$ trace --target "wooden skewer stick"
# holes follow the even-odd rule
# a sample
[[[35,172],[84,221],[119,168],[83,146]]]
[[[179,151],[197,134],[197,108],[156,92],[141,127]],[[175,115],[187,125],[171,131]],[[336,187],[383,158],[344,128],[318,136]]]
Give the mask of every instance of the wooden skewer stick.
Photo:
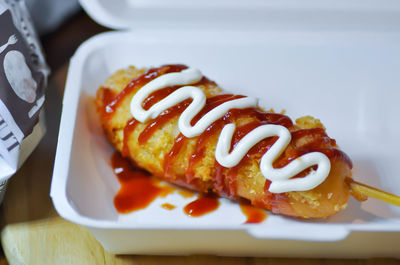
[[[400,207],[400,197],[396,195],[386,192],[359,182],[353,180],[349,178],[348,177],[347,181],[350,185],[351,188],[354,193],[362,196],[375,198],[376,199],[392,204]],[[360,199],[360,196],[356,196],[355,195],[356,199]]]

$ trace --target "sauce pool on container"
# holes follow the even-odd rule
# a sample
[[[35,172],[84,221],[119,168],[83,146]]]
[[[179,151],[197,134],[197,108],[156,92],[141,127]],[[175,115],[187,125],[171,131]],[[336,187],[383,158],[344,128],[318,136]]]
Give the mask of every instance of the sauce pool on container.
[[[217,210],[220,204],[217,198],[216,198],[212,196],[205,195],[201,195],[201,196],[184,207],[184,212],[188,215],[194,217],[199,217],[214,211]]]
[[[147,172],[133,167],[128,160],[122,158],[118,152],[115,152],[111,159],[113,169],[121,185],[121,187],[114,199],[114,203],[116,210],[120,213],[126,213],[145,208],[159,196],[163,193],[164,188],[157,185],[155,179],[150,176]]]

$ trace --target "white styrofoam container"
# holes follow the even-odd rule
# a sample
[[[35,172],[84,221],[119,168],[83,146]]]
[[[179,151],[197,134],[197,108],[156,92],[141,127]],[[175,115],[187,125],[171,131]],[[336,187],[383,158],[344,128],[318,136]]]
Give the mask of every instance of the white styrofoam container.
[[[93,102],[97,88],[116,70],[131,65],[142,67],[155,66],[170,63],[182,63],[201,69],[203,73],[229,91],[259,97],[263,106],[277,110],[285,109],[292,118],[310,114],[321,119],[331,135],[354,162],[354,179],[400,195],[400,179],[398,175],[400,140],[399,106],[400,88],[400,19],[392,15],[400,11],[400,7],[391,0],[392,8],[372,8],[382,1],[348,2],[348,7],[340,0],[329,9],[325,6],[316,8],[307,0],[308,5],[298,6],[291,1],[285,1],[290,15],[285,13],[285,5],[274,1],[264,2],[253,0],[255,6],[268,13],[280,9],[281,16],[277,15],[266,28],[216,28],[187,26],[155,29],[151,27],[104,33],[94,37],[82,44],[71,59],[65,91],[60,131],[51,190],[51,196],[57,212],[67,220],[86,226],[107,250],[113,253],[158,254],[211,254],[245,256],[324,257],[400,257],[400,208],[370,199],[362,204],[351,198],[347,209],[326,220],[303,221],[270,214],[264,223],[251,225],[242,223],[246,220],[236,203],[223,199],[218,210],[203,217],[195,218],[186,216],[181,208],[190,201],[175,193],[156,200],[146,209],[123,215],[117,213],[113,205],[113,199],[119,188],[119,184],[110,166],[110,158],[113,151],[103,134]],[[130,19],[125,11],[117,18],[105,13],[108,1],[81,1],[89,13],[104,24],[119,28]],[[144,1],[124,1],[126,10],[148,12],[155,8]],[[159,206],[165,202],[172,203],[178,207],[172,211],[166,211]],[[312,12],[321,22],[317,28],[312,27],[317,21],[306,19]],[[239,5],[229,10],[227,20],[239,9],[244,8]],[[195,12],[188,6],[183,6],[178,13]],[[292,17],[305,18],[306,22],[287,21]],[[319,15],[334,12],[327,22]],[[229,5],[226,1],[220,0],[220,6]],[[168,11],[177,12],[170,5]],[[108,22],[101,21],[104,15]],[[216,6],[205,6],[211,10]],[[177,4],[180,0],[170,1]]]

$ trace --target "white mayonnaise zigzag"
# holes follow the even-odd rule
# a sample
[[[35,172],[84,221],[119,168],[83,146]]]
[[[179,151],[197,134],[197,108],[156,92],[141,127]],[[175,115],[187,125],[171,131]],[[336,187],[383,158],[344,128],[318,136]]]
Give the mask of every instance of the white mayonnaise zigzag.
[[[225,167],[231,168],[237,165],[252,147],[262,140],[269,137],[278,136],[278,139],[262,157],[260,163],[260,171],[265,178],[271,181],[269,192],[278,193],[294,191],[303,191],[313,189],[324,181],[330,172],[330,159],[321,152],[310,152],[294,160],[282,168],[274,168],[273,163],[282,153],[291,141],[291,134],[285,126],[270,124],[262,125],[254,129],[239,141],[231,152],[229,152],[233,135],[236,125],[232,123],[224,126],[221,132],[216,146],[215,157],[218,163]],[[187,99],[192,99],[191,103],[182,113],[178,121],[179,131],[188,138],[199,136],[214,122],[222,117],[231,109],[242,109],[258,106],[258,99],[247,97],[232,100],[224,103],[209,111],[192,127],[191,120],[202,110],[206,103],[206,96],[200,88],[191,85],[201,80],[203,74],[197,69],[190,68],[179,72],[165,74],[151,81],[137,91],[132,99],[130,107],[134,118],[143,123],[155,118],[167,109]],[[152,93],[163,88],[178,85],[184,85],[157,103],[147,110],[142,109],[142,102]],[[308,175],[300,178],[291,178],[309,167],[318,165],[317,170],[311,170]]]

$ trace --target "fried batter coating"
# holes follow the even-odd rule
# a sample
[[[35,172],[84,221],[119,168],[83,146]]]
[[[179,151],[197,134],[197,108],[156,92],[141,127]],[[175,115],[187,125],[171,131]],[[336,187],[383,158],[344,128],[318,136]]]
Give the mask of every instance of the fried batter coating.
[[[171,118],[164,124],[155,130],[145,142],[140,143],[139,137],[143,131],[152,121],[144,123],[138,123],[130,134],[124,135],[124,129],[132,117],[130,110],[130,103],[133,96],[140,87],[134,89],[122,97],[118,105],[111,114],[107,113],[107,109],[112,101],[124,92],[131,81],[144,74],[147,69],[140,69],[130,66],[129,68],[118,71],[106,80],[104,86],[100,87],[97,92],[96,102],[104,129],[109,140],[118,151],[122,152],[125,144],[128,149],[128,156],[136,165],[167,181],[203,192],[211,192],[221,196],[232,198],[243,198],[249,200],[253,205],[267,209],[275,213],[304,218],[325,218],[345,208],[350,195],[349,185],[344,181],[346,177],[351,177],[351,163],[345,154],[339,151],[330,156],[331,166],[330,174],[324,182],[312,190],[299,192],[288,192],[280,194],[273,194],[268,191],[268,182],[261,173],[259,167],[260,156],[256,155],[242,161],[235,174],[235,183],[228,193],[223,191],[218,185],[215,178],[216,175],[223,176],[221,185],[229,185],[231,170],[226,168],[218,169],[215,165],[215,150],[219,135],[219,131],[211,135],[206,142],[203,157],[192,166],[193,172],[188,172],[190,159],[195,151],[199,137],[186,139],[183,145],[168,166],[167,173],[165,162],[179,135],[178,122],[179,115]],[[288,129],[292,134],[302,129],[311,129],[316,128],[317,133],[301,136],[296,141],[292,140],[282,156],[287,158],[293,150],[298,150],[314,141],[317,136],[324,140],[320,143],[321,148],[337,150],[336,142],[325,135],[325,128],[319,120],[308,116],[297,119]],[[223,93],[222,89],[213,82],[207,82],[197,86],[202,89],[208,98]],[[247,115],[235,118],[234,122],[238,127],[253,122],[258,118]],[[215,172],[219,170],[223,172]]]

